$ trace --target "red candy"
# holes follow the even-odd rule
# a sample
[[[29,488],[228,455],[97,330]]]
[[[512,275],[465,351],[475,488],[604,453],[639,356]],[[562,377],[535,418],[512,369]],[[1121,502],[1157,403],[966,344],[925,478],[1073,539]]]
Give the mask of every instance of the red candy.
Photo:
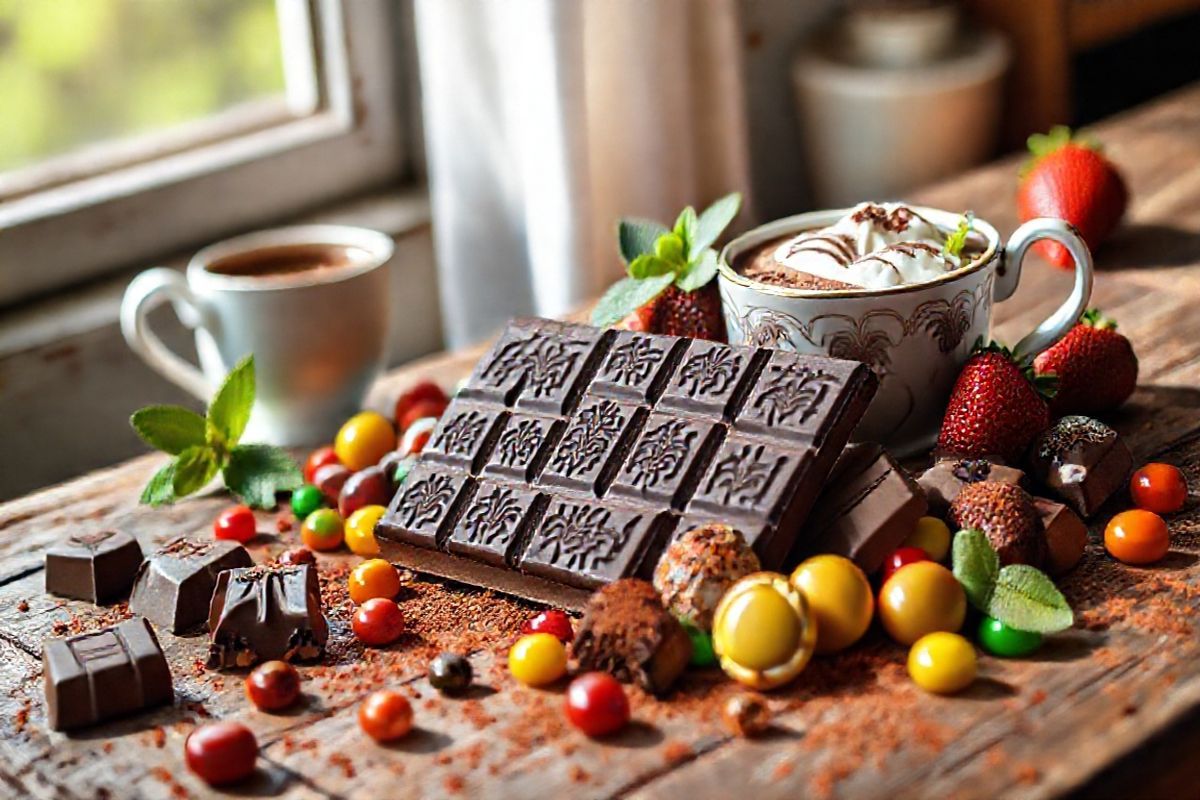
[[[403,417],[399,419],[398,423],[401,430],[407,430],[416,420],[424,418],[435,418],[440,417],[445,410],[448,404],[443,401],[423,401],[413,405]]]
[[[570,643],[574,638],[573,627],[569,616],[563,611],[556,609],[549,609],[524,622],[520,630],[523,635],[535,633],[548,633],[554,636],[564,643]]]
[[[185,741],[185,760],[190,770],[211,786],[221,786],[241,781],[247,778],[254,772],[258,751],[257,742],[253,734],[245,725],[230,720],[203,725],[192,731]]]
[[[426,408],[432,408],[436,405],[441,407],[432,414],[421,414],[420,416],[440,416],[450,399],[439,386],[430,381],[422,381],[415,385],[399,397],[395,407],[394,418],[398,428],[402,431],[414,420],[419,417],[413,415],[413,410],[417,405],[428,404]]]
[[[284,552],[279,557],[279,563],[286,565],[298,565],[315,563],[315,556],[313,552],[307,548],[303,547],[299,547]]]
[[[388,506],[392,498],[393,490],[391,482],[382,468],[378,466],[372,466],[354,473],[343,485],[338,498],[338,509],[343,519],[348,519],[357,510],[368,505]]]
[[[240,543],[246,543],[255,537],[257,533],[257,522],[252,511],[247,506],[239,505],[227,509],[220,514],[214,522],[214,536],[218,539],[236,541]]]
[[[624,727],[630,719],[630,707],[623,688],[617,680],[606,673],[592,672],[580,676],[573,680],[567,690],[565,704],[566,715],[573,725],[590,737],[599,737],[614,733]]]
[[[928,554],[922,549],[918,547],[906,546],[897,549],[886,559],[882,568],[881,583],[885,583],[894,573],[902,567],[912,563],[931,560]]]
[[[313,482],[331,504],[335,506],[338,504],[340,493],[352,474],[350,470],[339,463],[323,465],[316,470]]]
[[[374,598],[368,600],[357,608],[352,618],[352,629],[357,639],[370,646],[385,646],[397,640],[404,631],[405,621],[403,613],[395,601],[385,598]]]
[[[247,677],[245,683],[245,691],[248,698],[261,711],[275,711],[284,709],[293,704],[300,694],[300,677],[295,667],[284,661],[274,660],[258,665]]]
[[[1140,508],[1160,514],[1171,514],[1181,509],[1187,500],[1188,490],[1186,481],[1182,473],[1177,467],[1162,463],[1148,463],[1134,473],[1130,482],[1130,492],[1135,504]]]
[[[316,473],[322,466],[335,465],[340,463],[333,446],[325,446],[314,451],[308,456],[303,471],[304,478],[306,483],[315,483],[315,477]]]

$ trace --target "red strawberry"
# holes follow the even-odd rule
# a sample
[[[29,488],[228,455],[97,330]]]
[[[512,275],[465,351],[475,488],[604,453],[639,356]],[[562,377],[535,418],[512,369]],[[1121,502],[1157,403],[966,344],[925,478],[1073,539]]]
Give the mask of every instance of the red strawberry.
[[[1070,128],[1056,126],[1048,135],[1036,134],[1028,138],[1033,157],[1022,172],[1017,198],[1019,216],[1023,222],[1038,217],[1062,218],[1076,228],[1090,249],[1095,250],[1120,221],[1126,209],[1128,194],[1124,181],[1114,165],[1101,153],[1098,145],[1092,141],[1072,139]],[[1073,262],[1068,251],[1058,243],[1043,240],[1034,246],[1057,267],[1072,268]]]
[[[681,290],[672,285],[651,304],[654,306],[650,332],[704,339],[723,342],[727,340],[722,313],[721,301],[715,281],[690,292]]]
[[[1042,392],[1050,390],[1053,378],[1038,378],[1036,386],[1029,369],[1016,364],[1008,350],[993,343],[985,348],[977,349],[964,366],[952,390],[937,443],[940,450],[972,458],[999,455],[1013,463],[1018,461],[1033,438],[1051,424],[1050,413]]]
[[[1078,324],[1061,340],[1036,358],[1034,368],[1038,375],[1054,374],[1057,378],[1057,393],[1049,403],[1054,414],[1092,414],[1116,408],[1128,399],[1136,387],[1138,372],[1138,360],[1128,339],[1116,331],[1116,322],[1103,316],[1097,308],[1085,313]]]

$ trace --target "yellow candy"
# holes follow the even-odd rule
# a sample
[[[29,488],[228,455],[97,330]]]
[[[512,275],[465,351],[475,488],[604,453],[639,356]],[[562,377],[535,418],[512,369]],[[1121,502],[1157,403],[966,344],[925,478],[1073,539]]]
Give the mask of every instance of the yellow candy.
[[[966,611],[966,597],[961,585],[948,569],[932,561],[922,561],[909,564],[896,571],[881,588],[877,611],[885,629],[891,637],[902,644],[910,645],[927,634],[938,631],[955,632],[962,626]]]
[[[528,686],[541,686],[554,682],[565,674],[567,665],[567,655],[565,646],[558,638],[548,633],[536,633],[523,636],[510,648],[508,661],[510,672],[515,679]]]
[[[346,421],[336,435],[334,448],[340,462],[353,472],[361,470],[378,463],[385,455],[396,447],[396,434],[391,422],[379,413],[371,411],[363,411]]]
[[[940,518],[925,516],[919,519],[914,530],[902,545],[917,547],[925,551],[931,560],[938,562],[944,561],[949,552],[951,544],[951,533],[948,527]]]
[[[921,637],[911,648],[907,663],[908,672],[915,683],[928,692],[939,694],[951,694],[962,690],[973,682],[977,673],[977,663],[975,650],[965,638],[957,634],[945,632],[934,632]]]
[[[344,537],[347,547],[355,554],[371,557],[379,555],[380,550],[374,535],[374,530],[377,523],[386,512],[385,507],[380,505],[367,505],[353,512],[345,523]]]
[[[758,572],[742,578],[727,591],[717,606],[713,626],[713,645],[723,670],[735,680],[757,689],[768,689],[788,683],[803,670],[812,654],[817,637],[817,627],[803,594],[789,583],[785,576],[771,572]]]
[[[867,578],[855,564],[845,557],[834,555],[819,555],[802,562],[791,575],[789,582],[803,593],[816,623],[817,633],[816,652],[822,654],[834,653],[852,645],[865,633],[871,622],[874,606],[873,594]]]

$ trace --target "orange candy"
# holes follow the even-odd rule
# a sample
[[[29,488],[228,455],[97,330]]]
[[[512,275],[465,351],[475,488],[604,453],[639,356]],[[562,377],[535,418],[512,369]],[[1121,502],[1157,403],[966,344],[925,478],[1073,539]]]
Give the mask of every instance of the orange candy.
[[[1170,542],[1169,532],[1165,521],[1155,513],[1142,509],[1132,509],[1115,515],[1107,525],[1104,538],[1105,547],[1112,556],[1123,562],[1136,565],[1153,563],[1163,558],[1168,551]]]
[[[367,697],[359,708],[358,721],[361,729],[376,741],[385,742],[401,738],[410,732],[413,722],[413,711],[410,703],[404,695],[390,690],[380,690]]]
[[[363,562],[354,569],[349,577],[348,584],[349,594],[353,602],[360,604],[374,598],[392,599],[400,592],[401,584],[398,572],[392,564],[383,559],[375,558]]]
[[[1172,465],[1161,463],[1149,463],[1137,470],[1133,475],[1130,482],[1130,492],[1135,504],[1140,508],[1160,514],[1177,512],[1186,502],[1188,491],[1187,483],[1179,469]]]

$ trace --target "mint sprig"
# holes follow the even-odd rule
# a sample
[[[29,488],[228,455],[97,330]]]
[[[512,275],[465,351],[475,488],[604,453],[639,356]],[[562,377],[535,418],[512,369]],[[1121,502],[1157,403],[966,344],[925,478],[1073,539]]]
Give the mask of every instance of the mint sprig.
[[[617,232],[618,248],[629,275],[609,288],[593,311],[593,324],[602,327],[613,325],[654,300],[672,285],[685,292],[695,291],[708,284],[717,275],[717,254],[712,246],[737,214],[741,205],[741,194],[733,193],[721,198],[699,214],[690,206],[682,211],[671,228],[652,220],[629,218],[619,220]]]
[[[255,376],[253,356],[247,356],[234,367],[214,396],[204,417],[181,406],[155,405],[138,410],[130,418],[131,426],[148,445],[177,457],[150,479],[141,496],[142,503],[154,506],[172,502],[202,489],[220,472],[227,488],[254,508],[274,508],[276,492],[297,489],[303,482],[299,468],[284,450],[268,445],[240,445],[239,441],[249,420],[255,397]]]
[[[973,528],[958,531],[953,541],[952,554],[953,573],[963,587],[969,601],[980,611],[1017,630],[1040,633],[1053,633],[1070,628],[1075,620],[1070,606],[1049,577],[1030,565],[1016,564],[1000,567],[997,554],[984,533]]]
[[[974,212],[966,212],[960,219],[956,229],[945,238],[942,249],[943,255],[957,257],[961,255],[965,247],[969,234],[973,228],[974,220]]]

